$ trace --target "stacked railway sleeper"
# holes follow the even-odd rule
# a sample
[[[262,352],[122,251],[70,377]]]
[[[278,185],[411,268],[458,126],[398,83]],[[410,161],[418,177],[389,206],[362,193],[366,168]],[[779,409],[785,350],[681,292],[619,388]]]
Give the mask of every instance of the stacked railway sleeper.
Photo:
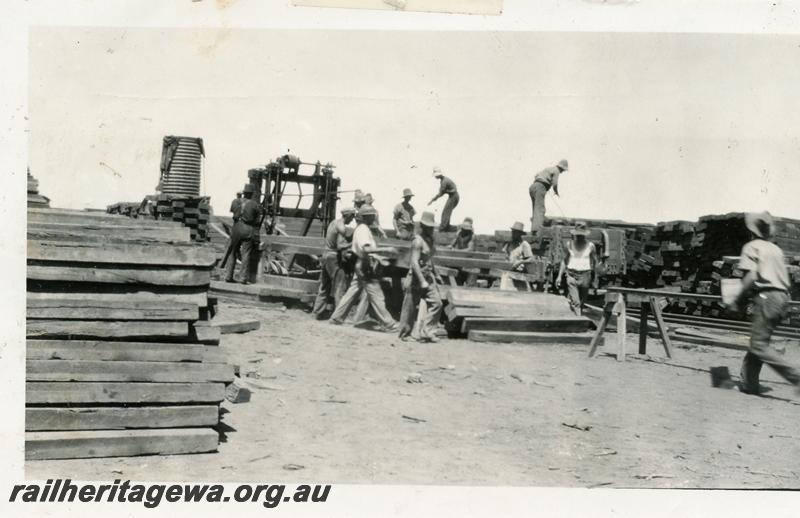
[[[234,374],[218,347],[221,329],[208,323],[216,311],[214,301],[208,297],[210,278],[217,257],[210,247],[191,242],[189,230],[176,222],[147,220],[79,211],[43,209],[28,211],[26,338],[26,459],[44,459],[210,452],[218,448],[219,405]]]

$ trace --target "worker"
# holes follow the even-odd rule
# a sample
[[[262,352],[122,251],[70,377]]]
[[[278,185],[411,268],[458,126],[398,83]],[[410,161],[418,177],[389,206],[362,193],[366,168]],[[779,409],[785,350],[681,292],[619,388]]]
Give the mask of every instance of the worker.
[[[234,282],[235,255],[240,253],[241,261],[239,276],[239,282],[249,285],[252,271],[251,263],[258,254],[258,247],[260,240],[260,225],[262,221],[262,209],[255,197],[256,191],[254,185],[247,183],[243,190],[243,201],[239,220],[234,226],[231,237],[232,241],[231,260],[227,265],[226,282]]]
[[[585,222],[577,222],[575,228],[571,230],[572,238],[567,247],[558,272],[558,288],[562,287],[565,272],[566,278],[568,297],[571,310],[578,316],[582,316],[582,311],[587,298],[589,289],[595,281],[598,261],[595,245],[588,238],[589,232]]]
[[[443,175],[442,170],[438,167],[433,167],[433,177],[440,180],[440,185],[439,192],[431,200],[428,204],[429,206],[442,196],[447,194],[448,198],[442,212],[439,230],[443,232],[448,232],[454,230],[450,225],[450,220],[453,210],[458,204],[460,200],[456,185],[451,179]]]
[[[522,222],[515,222],[511,228],[511,240],[503,245],[503,250],[507,255],[507,257],[511,264],[510,270],[516,272],[527,273],[527,265],[533,262],[533,254],[529,243],[522,238],[526,234]]]
[[[377,210],[375,210],[375,216],[371,225],[370,224],[370,228],[374,236],[384,239],[388,238],[385,232],[382,228],[380,224],[379,214]],[[363,203],[361,207],[367,206],[374,207],[374,199],[371,193],[368,193],[363,196]]]
[[[232,215],[234,225],[239,219],[241,214],[241,210],[243,202],[242,197],[243,193],[242,191],[238,191],[235,198],[231,201],[230,211]]]
[[[317,297],[313,306],[312,313],[317,319],[321,321],[332,297],[337,304],[343,292],[339,291],[339,297],[336,297],[336,280],[344,276],[338,272],[341,272],[342,251],[351,247],[352,233],[348,233],[349,227],[355,216],[355,209],[350,206],[341,210],[341,217],[333,221],[328,225],[325,237],[325,251],[321,258],[321,270]]]
[[[459,229],[453,241],[448,248],[456,250],[475,251],[475,239],[473,227],[473,219],[467,216],[459,227]]]
[[[357,188],[354,192],[353,205],[357,212],[362,207],[365,202],[365,198],[362,190]]]
[[[411,248],[410,265],[407,277],[404,281],[404,296],[401,313],[399,337],[404,340],[411,336],[420,304],[423,299],[427,307],[427,313],[419,328],[418,342],[437,342],[434,332],[439,321],[442,307],[441,298],[435,278],[433,259],[436,249],[434,239],[435,220],[432,212],[424,212],[421,217],[419,233],[412,239]]]
[[[360,221],[354,232],[351,248],[356,258],[355,274],[347,291],[335,309],[329,321],[333,325],[341,325],[352,307],[359,302],[361,294],[365,292],[368,299],[370,309],[379,322],[383,331],[388,332],[397,332],[400,328],[386,309],[384,297],[379,279],[376,274],[372,254],[390,249],[378,248],[369,226],[373,223],[376,212],[373,207],[364,205],[358,213]]]
[[[532,232],[537,233],[544,226],[545,216],[545,198],[548,191],[552,188],[555,195],[559,197],[558,182],[560,174],[568,170],[568,161],[563,159],[555,166],[547,167],[536,175],[534,181],[529,188],[529,192],[532,204]]]
[[[754,239],[744,245],[741,251],[738,268],[746,273],[742,282],[741,292],[730,306],[732,310],[737,310],[743,306],[747,299],[752,298],[754,302],[750,346],[743,360],[740,374],[741,380],[740,391],[749,394],[756,394],[760,393],[759,378],[762,365],[766,363],[785,379],[796,387],[800,386],[800,371],[786,362],[770,345],[770,339],[775,329],[788,312],[791,284],[782,249],[770,241],[773,231],[773,220],[769,212],[745,214],[745,222]]]
[[[414,239],[414,217],[416,213],[415,209],[411,204],[411,199],[414,195],[410,188],[405,188],[402,195],[403,201],[395,206],[393,214],[393,225],[396,232],[396,239],[409,240]]]

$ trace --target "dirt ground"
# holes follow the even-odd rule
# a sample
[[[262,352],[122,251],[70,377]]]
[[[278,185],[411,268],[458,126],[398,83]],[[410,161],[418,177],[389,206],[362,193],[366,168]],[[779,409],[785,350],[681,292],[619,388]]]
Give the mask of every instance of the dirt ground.
[[[688,488],[800,488],[799,395],[766,367],[761,378],[772,391],[762,398],[710,387],[709,367],[725,365],[737,376],[742,352],[679,344],[673,361],[662,358],[660,345],[651,339],[650,358],[634,355],[625,363],[616,362],[614,334],[598,357],[587,359],[587,346],[490,344],[445,339],[435,345],[400,341],[397,336],[316,321],[300,310],[268,310],[229,305],[221,307],[223,316],[237,309],[262,320],[260,331],[223,336],[222,347],[241,370],[241,385],[252,391],[250,402],[223,404],[225,435],[217,454],[27,462],[28,478],[171,480],[242,481],[268,483],[308,481],[333,483]],[[800,349],[791,343],[785,355],[800,365]]]

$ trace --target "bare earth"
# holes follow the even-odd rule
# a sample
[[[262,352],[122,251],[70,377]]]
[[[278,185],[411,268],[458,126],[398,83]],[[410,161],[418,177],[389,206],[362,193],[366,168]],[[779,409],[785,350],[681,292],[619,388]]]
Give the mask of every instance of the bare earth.
[[[800,488],[799,396],[766,367],[761,377],[772,390],[767,397],[746,396],[735,390],[711,389],[708,367],[725,365],[737,376],[742,352],[685,345],[678,348],[674,360],[662,358],[660,345],[651,339],[650,358],[635,356],[623,363],[615,361],[616,341],[612,333],[605,352],[593,359],[586,358],[587,347],[554,344],[545,346],[484,344],[446,339],[435,345],[400,341],[396,336],[315,321],[299,310],[267,310],[229,305],[221,307],[223,316],[235,310],[260,318],[261,330],[241,335],[225,335],[221,346],[241,369],[241,385],[253,391],[249,403],[224,403],[225,438],[217,454],[27,462],[28,478],[67,477],[86,480],[245,481],[268,483],[309,481],[334,483],[607,487]],[[800,364],[798,344],[790,344],[785,356]],[[422,383],[408,382],[417,373]]]

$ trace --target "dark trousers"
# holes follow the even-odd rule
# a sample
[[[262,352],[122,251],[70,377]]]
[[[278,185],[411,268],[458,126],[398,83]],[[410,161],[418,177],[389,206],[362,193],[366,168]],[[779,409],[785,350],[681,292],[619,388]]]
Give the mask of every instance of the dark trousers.
[[[783,358],[770,346],[770,339],[775,329],[787,312],[789,297],[784,291],[766,291],[756,295],[754,302],[753,316],[750,347],[744,358],[740,372],[743,392],[758,393],[759,389],[759,378],[762,365],[766,363],[785,379],[795,385],[800,384],[800,373],[797,369],[785,362]]]
[[[455,208],[458,204],[460,200],[458,192],[451,194],[449,194],[441,215],[440,231],[447,231],[450,227],[450,221],[452,213]]]
[[[413,279],[407,278],[400,319],[400,338],[410,336],[413,330],[417,319],[419,306],[423,300],[427,306],[427,314],[419,330],[419,339],[433,338],[435,329],[439,322],[442,306],[440,294],[435,283],[430,280],[428,288],[423,289],[417,281],[409,282]]]
[[[323,255],[321,261],[321,270],[319,282],[318,293],[311,313],[319,319],[326,309],[333,295],[333,289],[335,280],[340,269],[338,262],[338,255],[336,251],[326,251]]]
[[[538,231],[544,226],[545,216],[545,198],[549,188],[544,183],[536,181],[529,187],[529,193],[532,204],[532,213],[531,228],[532,232]]]
[[[592,273],[590,270],[584,271],[568,270],[566,277],[568,296],[570,306],[573,312],[580,316],[584,304],[587,298],[592,279]]]

